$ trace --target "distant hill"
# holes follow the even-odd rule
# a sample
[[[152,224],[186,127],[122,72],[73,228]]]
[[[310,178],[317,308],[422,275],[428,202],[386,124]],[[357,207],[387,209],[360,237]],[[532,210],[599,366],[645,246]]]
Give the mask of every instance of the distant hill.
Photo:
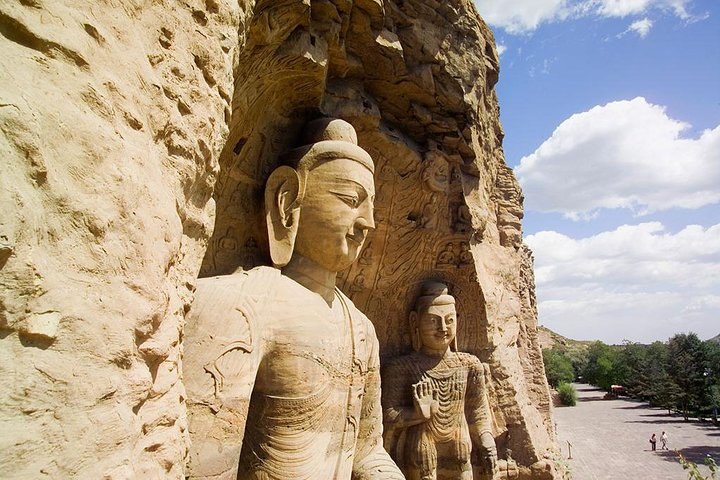
[[[594,341],[582,341],[570,339],[555,332],[542,325],[538,327],[538,338],[541,349],[557,347],[559,349],[564,350],[577,348],[582,349],[588,348]]]
[[[555,332],[544,326],[540,325],[538,328],[538,339],[541,349],[557,348],[563,350],[586,349],[595,341],[576,340],[570,339]],[[714,342],[720,344],[720,334],[707,340],[709,342]]]

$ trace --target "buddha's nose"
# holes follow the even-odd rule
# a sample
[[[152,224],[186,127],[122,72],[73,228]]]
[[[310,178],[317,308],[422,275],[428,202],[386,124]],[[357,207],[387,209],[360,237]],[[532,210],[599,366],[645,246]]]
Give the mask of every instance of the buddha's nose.
[[[366,202],[359,213],[359,216],[356,222],[357,226],[362,229],[365,230],[375,229],[374,214],[374,208],[371,202]]]

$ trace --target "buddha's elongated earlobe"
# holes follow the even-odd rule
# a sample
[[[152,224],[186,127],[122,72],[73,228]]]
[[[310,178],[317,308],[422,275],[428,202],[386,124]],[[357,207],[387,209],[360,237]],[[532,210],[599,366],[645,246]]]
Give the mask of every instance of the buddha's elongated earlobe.
[[[422,347],[422,342],[419,330],[418,319],[418,313],[415,311],[411,311],[409,315],[409,321],[411,341],[412,347],[415,352],[419,352]]]
[[[300,214],[301,192],[300,178],[296,170],[287,166],[281,166],[273,171],[267,181],[265,191],[265,204],[266,218],[271,259],[274,265],[279,268],[284,266],[291,260],[297,233]]]

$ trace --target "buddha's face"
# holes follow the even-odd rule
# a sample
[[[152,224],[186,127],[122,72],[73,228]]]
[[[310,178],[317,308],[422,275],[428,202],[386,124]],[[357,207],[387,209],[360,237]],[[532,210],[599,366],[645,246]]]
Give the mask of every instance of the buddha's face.
[[[457,327],[457,316],[455,305],[451,303],[449,304],[432,304],[423,311],[419,312],[418,325],[421,343],[424,349],[429,349],[433,351],[445,351],[451,344],[455,338]]]
[[[372,172],[360,163],[349,159],[338,159],[325,162],[309,171],[306,181],[306,189],[301,208],[297,235],[294,251],[313,261],[332,272],[338,272],[350,266],[358,257],[369,230],[375,228],[373,212],[375,192]]]

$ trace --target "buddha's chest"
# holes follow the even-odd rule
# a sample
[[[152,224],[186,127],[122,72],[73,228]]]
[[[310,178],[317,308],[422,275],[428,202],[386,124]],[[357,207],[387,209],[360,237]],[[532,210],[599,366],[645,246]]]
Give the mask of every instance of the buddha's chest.
[[[289,312],[284,318],[276,315],[279,321],[273,326],[272,335],[266,342],[266,347],[258,373],[256,388],[266,395],[289,398],[296,398],[312,395],[322,390],[345,390],[352,385],[356,386],[363,383],[367,367],[368,356],[363,333],[349,316],[326,309]]]

